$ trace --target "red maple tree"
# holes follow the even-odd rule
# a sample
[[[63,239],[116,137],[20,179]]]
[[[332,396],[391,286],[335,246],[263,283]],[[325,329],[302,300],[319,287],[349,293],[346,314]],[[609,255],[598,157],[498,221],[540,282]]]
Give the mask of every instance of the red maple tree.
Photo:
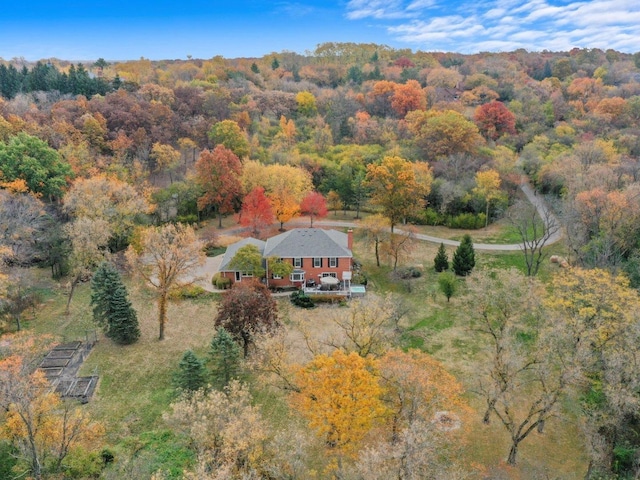
[[[317,192],[311,192],[305,196],[300,205],[301,213],[310,217],[311,227],[313,227],[314,218],[323,218],[327,216],[328,212],[325,197],[321,194]]]
[[[269,225],[274,221],[274,217],[271,204],[266,195],[263,187],[258,186],[245,196],[241,210],[240,221],[241,225],[246,227],[251,226],[254,235],[258,235],[261,229]]]
[[[474,119],[481,133],[487,138],[495,140],[504,134],[516,134],[515,126],[516,120],[515,115],[501,102],[497,101],[493,101],[482,105],[476,109]]]

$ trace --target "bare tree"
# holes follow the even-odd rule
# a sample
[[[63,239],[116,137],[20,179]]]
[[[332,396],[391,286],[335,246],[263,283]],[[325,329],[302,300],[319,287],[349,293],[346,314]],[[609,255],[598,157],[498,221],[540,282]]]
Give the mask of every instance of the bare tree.
[[[159,340],[163,340],[167,318],[167,304],[170,292],[194,281],[193,270],[204,263],[204,253],[192,227],[179,224],[168,224],[161,227],[150,228],[143,232],[141,236],[140,247],[138,251],[131,246],[127,252],[127,258],[136,271],[152,286],[156,289],[158,296],[158,302]]]
[[[527,268],[527,276],[535,276],[538,272],[539,268],[546,256],[545,246],[558,236],[560,232],[560,224],[553,213],[546,207],[541,205],[539,209],[525,201],[519,201],[513,208],[508,217],[511,224],[517,231],[522,241],[522,250],[524,255]]]
[[[546,421],[553,413],[574,374],[571,359],[567,359],[562,349],[554,348],[554,331],[544,324],[545,315],[541,314],[540,294],[538,284],[513,270],[503,272],[479,272],[469,279],[470,296],[469,302],[472,319],[472,330],[483,335],[488,341],[488,354],[483,362],[477,393],[486,401],[487,408],[482,421],[487,424],[494,415],[509,433],[511,443],[507,461],[510,465],[515,465],[520,444],[535,430],[542,433]]]

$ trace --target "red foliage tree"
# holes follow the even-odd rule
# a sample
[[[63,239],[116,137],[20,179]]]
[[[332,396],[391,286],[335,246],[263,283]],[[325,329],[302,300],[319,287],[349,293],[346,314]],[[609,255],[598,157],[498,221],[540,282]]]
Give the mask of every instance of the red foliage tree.
[[[495,140],[504,134],[516,134],[515,124],[516,118],[514,114],[508,110],[506,106],[501,102],[497,101],[493,101],[482,105],[476,109],[474,119],[481,133],[487,138]]]
[[[241,212],[240,221],[241,225],[246,226],[251,226],[255,235],[259,234],[260,229],[270,224],[274,221],[274,217],[271,204],[266,195],[263,187],[257,186],[250,193],[245,196]]]
[[[328,213],[325,196],[317,192],[311,192],[305,196],[300,205],[300,209],[302,214],[310,216],[311,223],[311,227],[313,227],[313,222],[315,217],[320,218],[326,217]]]
[[[219,220],[219,227],[222,228],[222,215],[232,213],[239,202],[242,190],[240,179],[242,168],[240,160],[233,152],[222,145],[218,145],[213,151],[205,150],[201,153],[196,163],[197,181],[204,193],[198,200],[198,209],[204,209],[210,206],[217,213]]]
[[[231,290],[224,293],[215,323],[216,327],[222,327],[226,330],[238,341],[242,343],[245,359],[248,354],[249,348],[257,334],[273,332],[279,328],[280,324],[277,317],[277,305],[266,286],[256,281],[245,281],[234,284]]]

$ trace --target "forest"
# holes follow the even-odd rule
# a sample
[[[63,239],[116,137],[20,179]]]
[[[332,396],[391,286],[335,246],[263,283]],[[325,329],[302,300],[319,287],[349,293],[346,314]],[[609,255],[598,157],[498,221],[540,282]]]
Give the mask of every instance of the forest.
[[[640,55],[600,49],[463,54],[396,49],[376,44],[326,43],[307,53],[275,52],[260,58],[104,61],[0,59],[0,479],[49,479],[377,479],[638,478],[640,467]],[[193,282],[201,268],[235,242],[247,236],[263,239],[299,226],[354,230],[354,281],[367,285],[366,297],[337,302],[277,294],[260,281],[265,266],[246,249],[233,260],[248,266],[257,281],[227,285],[218,275]],[[74,340],[90,345],[78,372],[99,381],[88,403],[68,399],[37,366]],[[283,267],[268,259],[268,271]]]

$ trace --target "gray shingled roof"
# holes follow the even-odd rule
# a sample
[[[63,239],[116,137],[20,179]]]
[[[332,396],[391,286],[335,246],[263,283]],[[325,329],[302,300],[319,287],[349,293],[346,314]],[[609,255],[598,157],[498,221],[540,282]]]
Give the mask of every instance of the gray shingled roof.
[[[218,271],[233,271],[228,269],[228,265],[235,255],[238,250],[242,247],[248,245],[255,245],[259,250],[262,255],[265,248],[266,242],[250,237],[249,237],[228,246],[221,263]]]
[[[327,230],[311,228],[297,228],[268,239],[264,249],[263,256],[268,258],[273,256],[283,258],[340,257],[352,258],[352,253],[348,248],[347,234],[334,230]]]

